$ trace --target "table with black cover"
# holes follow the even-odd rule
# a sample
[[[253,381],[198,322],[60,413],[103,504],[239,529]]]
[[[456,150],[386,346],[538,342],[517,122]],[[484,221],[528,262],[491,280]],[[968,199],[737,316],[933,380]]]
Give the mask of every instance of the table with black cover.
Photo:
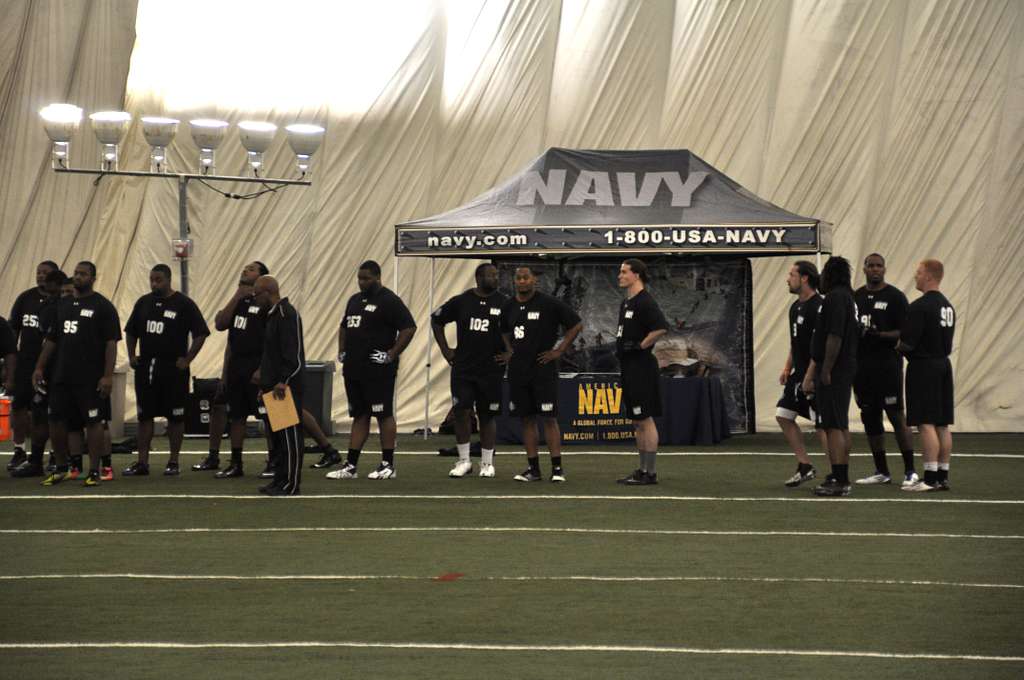
[[[633,440],[632,422],[621,412],[620,381],[618,374],[563,374],[559,382],[559,422],[564,444],[606,444]],[[663,416],[655,419],[661,445],[709,445],[717,443],[730,436],[721,382],[717,377],[661,377]],[[506,382],[505,389],[506,414],[497,419],[498,442],[522,444],[521,419],[507,416],[508,386]]]

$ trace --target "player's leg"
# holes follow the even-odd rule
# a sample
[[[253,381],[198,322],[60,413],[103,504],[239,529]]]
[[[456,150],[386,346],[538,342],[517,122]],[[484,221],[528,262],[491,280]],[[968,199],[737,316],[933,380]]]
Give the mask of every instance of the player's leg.
[[[502,391],[502,375],[498,373],[493,375],[483,376],[474,382],[474,394],[475,410],[479,420],[479,438],[481,449],[481,455],[480,476],[490,478],[495,476],[494,458],[496,443],[497,424],[496,419],[501,413]],[[467,432],[471,425],[471,414],[467,414],[466,422]]]
[[[947,426],[936,426],[936,435],[939,441],[938,470],[937,480],[939,488],[943,490],[949,490],[949,472],[950,462],[953,444],[953,438],[951,429]]]
[[[561,458],[561,434],[559,424],[557,418],[552,416],[546,416],[541,418],[541,422],[545,434],[545,438],[548,448],[552,467],[551,482],[562,482],[566,481]]]
[[[901,404],[900,406],[886,409],[886,414],[894,430],[894,435],[900,450],[905,470],[904,478],[905,482],[917,477],[915,469],[913,436],[906,422],[906,417]]]
[[[938,480],[938,467],[941,454],[941,441],[935,425],[931,424],[921,423],[917,425],[920,436],[924,471],[923,484],[931,488],[936,487]]]
[[[348,401],[349,414],[352,419],[349,438],[348,450],[345,463],[340,469],[328,472],[326,476],[331,479],[354,479],[358,477],[357,468],[362,449],[366,442],[369,435],[370,425],[370,403],[364,389],[364,381],[348,375],[344,375],[343,379],[345,391]]]
[[[474,392],[471,377],[462,375],[453,369],[451,379],[451,391],[454,413],[453,421],[458,459],[449,472],[449,477],[456,478],[464,477],[472,472],[471,451],[471,440],[472,418],[474,403]]]
[[[531,413],[522,415],[522,436],[524,448],[528,459],[528,468],[513,478],[517,481],[541,481],[539,461],[539,437],[537,420],[536,416]],[[524,403],[522,410],[527,410]]]
[[[377,469],[367,475],[367,479],[391,479],[396,476],[394,456],[397,436],[397,424],[393,414],[395,377],[391,377],[366,382],[366,391],[370,399],[370,412],[377,420],[382,457],[381,462]]]
[[[12,471],[27,461],[28,457],[25,451],[25,445],[26,439],[32,428],[32,419],[28,408],[12,408],[11,416],[12,439],[14,452],[7,465],[7,470]]]
[[[340,454],[333,446],[320,427],[315,417],[307,409],[301,409],[301,419],[302,429],[315,440],[322,454],[320,460],[309,467],[319,469],[327,468],[342,462]]]
[[[104,430],[102,420],[91,420],[86,423],[85,430],[89,462],[89,470],[85,482],[85,486],[94,486],[99,484],[99,475],[100,462],[105,450],[104,445]]]
[[[133,476],[141,474],[148,474],[150,453],[154,434],[154,418],[143,418],[140,411],[136,440],[138,447],[138,460],[127,467],[123,471],[124,476]]]
[[[220,466],[220,450],[223,438],[227,425],[227,413],[225,404],[215,396],[211,402],[208,437],[208,455],[202,460],[191,467],[195,471],[201,471],[218,470]]]
[[[68,432],[66,424],[66,415],[62,410],[64,398],[60,395],[63,390],[55,390],[50,393],[49,426],[50,435],[55,459],[55,469],[44,477],[42,484],[48,486],[58,483],[68,477],[69,467],[69,447]]]

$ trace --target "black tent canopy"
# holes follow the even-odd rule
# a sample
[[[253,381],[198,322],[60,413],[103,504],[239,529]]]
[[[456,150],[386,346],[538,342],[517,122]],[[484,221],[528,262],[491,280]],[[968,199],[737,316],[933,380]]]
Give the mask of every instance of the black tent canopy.
[[[714,253],[747,256],[830,252],[831,225],[815,218],[797,215],[758,197],[688,150],[603,151],[551,148],[503,184],[448,212],[396,225],[396,255],[402,256],[491,258],[497,256],[648,253]]]

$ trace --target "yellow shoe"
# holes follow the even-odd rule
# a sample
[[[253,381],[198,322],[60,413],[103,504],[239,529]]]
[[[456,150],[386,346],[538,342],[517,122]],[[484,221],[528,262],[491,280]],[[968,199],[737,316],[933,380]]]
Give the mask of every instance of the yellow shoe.
[[[44,486],[51,486],[59,483],[68,478],[69,474],[67,471],[54,471],[47,476],[40,484]]]
[[[90,471],[86,477],[83,486],[90,487],[96,486],[100,485],[100,477],[98,471]]]

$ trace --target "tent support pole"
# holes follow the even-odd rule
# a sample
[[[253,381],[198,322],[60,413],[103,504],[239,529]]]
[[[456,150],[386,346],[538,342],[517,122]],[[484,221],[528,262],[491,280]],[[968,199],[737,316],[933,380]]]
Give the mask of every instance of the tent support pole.
[[[431,378],[431,374],[432,354],[433,344],[428,336],[427,343],[426,384],[425,389],[425,403],[423,433],[424,440],[428,439],[429,435],[429,425]],[[434,306],[435,258],[430,258],[430,281],[428,291],[428,314],[432,314]]]

